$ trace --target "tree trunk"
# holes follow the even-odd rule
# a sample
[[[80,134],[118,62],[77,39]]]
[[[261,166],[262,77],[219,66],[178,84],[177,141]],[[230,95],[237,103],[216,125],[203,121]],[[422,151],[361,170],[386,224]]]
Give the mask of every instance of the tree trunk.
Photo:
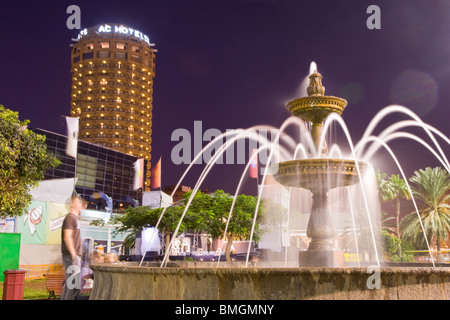
[[[441,253],[440,237],[436,236],[436,243],[437,251],[437,255],[436,259],[437,263],[445,263],[445,259],[444,258],[441,254]]]
[[[397,235],[399,240],[401,239],[400,232],[400,195],[397,196],[395,207],[396,205],[396,221]],[[397,252],[399,257],[401,258],[402,256],[402,251],[401,244],[400,242]]]
[[[171,230],[167,229],[165,231],[166,238],[165,243],[165,254],[168,252],[166,251],[170,249],[169,247],[171,238],[170,240],[170,231]]]
[[[231,262],[230,251],[231,251],[232,241],[232,237],[231,235],[227,235],[227,244],[225,252],[226,257],[226,261],[229,262]]]

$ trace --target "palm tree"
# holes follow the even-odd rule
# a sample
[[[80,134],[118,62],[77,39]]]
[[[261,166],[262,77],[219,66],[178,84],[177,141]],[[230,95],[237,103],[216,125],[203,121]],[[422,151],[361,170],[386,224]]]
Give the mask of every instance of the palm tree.
[[[400,240],[400,224],[401,202],[402,198],[410,200],[410,196],[406,182],[398,175],[391,175],[387,181],[386,178],[386,174],[381,174],[378,170],[377,175],[377,181],[379,189],[380,198],[384,201],[393,200],[395,201],[395,215],[396,222],[397,236]],[[402,250],[400,245],[398,251],[398,256],[401,257],[402,255]]]
[[[415,171],[410,180],[413,184],[412,188],[412,192],[416,200],[420,201],[422,209],[418,210],[421,218],[424,230],[428,239],[436,239],[437,250],[438,254],[438,262],[442,257],[440,252],[441,248],[441,240],[448,240],[448,234],[450,230],[450,174],[445,170],[439,167],[433,168],[428,167],[424,170]],[[402,220],[403,236],[414,242],[423,245],[424,241],[422,234],[422,227],[415,211],[407,216]]]

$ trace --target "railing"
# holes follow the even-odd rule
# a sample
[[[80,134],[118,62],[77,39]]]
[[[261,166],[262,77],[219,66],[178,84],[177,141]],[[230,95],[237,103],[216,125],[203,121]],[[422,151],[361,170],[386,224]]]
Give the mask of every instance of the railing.
[[[44,279],[44,274],[51,274],[64,273],[64,266],[61,264],[48,264],[44,265],[19,265],[19,269],[26,270],[27,272],[25,278],[26,280],[37,279]]]

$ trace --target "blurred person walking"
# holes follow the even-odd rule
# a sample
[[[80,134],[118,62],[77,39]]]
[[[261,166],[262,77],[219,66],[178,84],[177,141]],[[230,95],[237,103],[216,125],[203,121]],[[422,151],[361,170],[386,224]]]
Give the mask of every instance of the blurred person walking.
[[[63,222],[61,235],[62,239],[61,244],[61,250],[63,263],[65,270],[65,278],[64,287],[61,300],[76,300],[82,286],[80,269],[81,271],[81,263],[82,249],[80,231],[78,224],[78,220],[82,210],[87,208],[87,202],[82,198],[78,196],[72,196],[71,207],[69,212],[66,216]]]

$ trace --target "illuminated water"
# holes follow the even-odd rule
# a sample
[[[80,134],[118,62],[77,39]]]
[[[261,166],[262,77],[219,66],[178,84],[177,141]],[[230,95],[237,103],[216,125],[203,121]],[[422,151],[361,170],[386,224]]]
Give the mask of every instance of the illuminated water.
[[[283,262],[277,266],[296,266],[298,262],[298,252],[307,248],[306,228],[311,208],[311,194],[308,190],[296,188],[287,188],[274,181],[270,176],[277,171],[277,163],[295,159],[310,159],[320,157],[311,138],[308,125],[296,117],[290,117],[278,128],[267,126],[258,126],[224,133],[209,143],[196,156],[180,178],[173,191],[177,190],[197,159],[201,158],[204,152],[213,146],[218,141],[226,141],[205,166],[194,187],[185,209],[169,244],[161,266],[165,266],[168,261],[170,250],[177,235],[183,219],[196,193],[216,163],[229,148],[233,148],[238,141],[244,139],[257,141],[259,146],[255,155],[269,151],[268,163],[265,167],[258,192],[257,213],[262,199],[272,199],[285,208],[283,218],[279,218],[281,212],[266,212],[262,227],[266,232],[259,243],[259,248],[268,250],[278,262]],[[414,207],[420,220],[419,211],[403,169],[394,151],[387,144],[394,139],[407,139],[425,146],[432,156],[442,163],[443,167],[450,172],[449,162],[436,137],[448,144],[450,140],[441,132],[424,122],[410,110],[401,106],[393,105],[382,109],[371,121],[361,139],[355,145],[343,119],[338,114],[331,114],[326,120],[321,138],[322,142],[336,131],[336,125],[343,133],[350,152],[346,154],[336,143],[330,146],[327,157],[335,159],[351,159],[357,163],[363,161],[370,164],[371,160],[380,149],[386,150],[392,158],[408,187]],[[332,213],[333,224],[340,237],[333,239],[337,250],[342,250],[352,263],[360,267],[362,263],[380,266],[382,252],[380,208],[374,168],[362,173],[356,165],[359,176],[359,183],[351,186],[334,188],[328,191],[329,208]],[[400,113],[413,119],[398,122],[390,126],[377,135],[372,134],[380,122],[394,113]],[[248,170],[253,159],[251,155],[237,183],[234,195],[239,195],[248,175]],[[433,142],[433,147],[416,135],[402,130],[409,127],[420,127]],[[271,131],[276,139],[269,139],[257,132],[262,129]],[[292,137],[288,135],[287,127],[293,127],[299,132],[298,136]],[[249,241],[245,266],[248,267],[251,245]],[[253,237],[256,220],[254,213],[250,241]],[[233,213],[234,201],[228,216],[227,227]],[[430,239],[425,239],[431,256]],[[155,227],[157,228],[166,209],[164,209]],[[317,66],[311,63],[311,70],[317,70]],[[221,166],[225,171],[228,166]],[[223,238],[225,239],[226,229]]]

